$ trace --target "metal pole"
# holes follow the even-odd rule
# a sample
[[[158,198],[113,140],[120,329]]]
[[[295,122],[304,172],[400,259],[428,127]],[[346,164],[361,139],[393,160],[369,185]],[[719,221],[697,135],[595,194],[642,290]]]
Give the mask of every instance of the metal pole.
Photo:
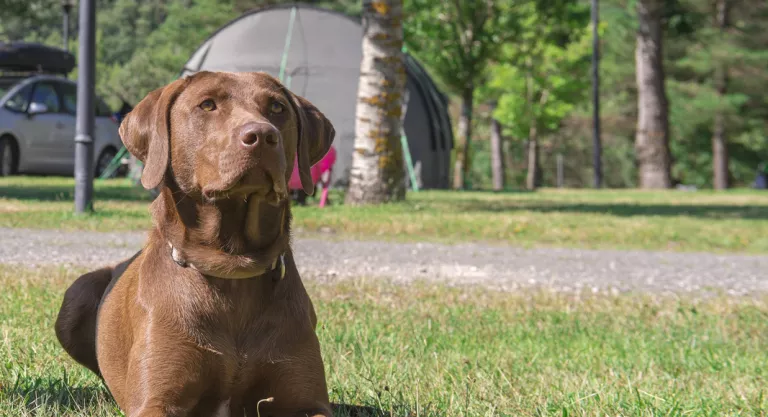
[[[598,0],[591,0],[591,14],[593,37],[592,66],[593,124],[593,157],[594,179],[594,188],[601,188],[602,184],[601,147],[600,114],[599,91],[599,38],[598,29],[599,17]]]
[[[62,0],[63,18],[63,24],[62,28],[63,42],[63,49],[68,51],[69,38],[69,34],[70,22],[69,24],[70,17],[70,13],[72,6],[69,0]]]
[[[93,179],[94,175],[93,166],[93,137],[95,110],[94,90],[95,78],[95,0],[79,0],[79,54],[77,88],[77,105],[75,147],[75,213],[84,213],[92,210]]]
[[[557,188],[562,188],[564,184],[564,170],[563,155],[559,153],[556,156],[557,181]]]

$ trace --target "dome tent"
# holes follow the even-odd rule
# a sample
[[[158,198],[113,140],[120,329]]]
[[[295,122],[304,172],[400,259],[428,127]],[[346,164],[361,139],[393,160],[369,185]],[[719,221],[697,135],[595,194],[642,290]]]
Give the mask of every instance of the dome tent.
[[[345,186],[348,182],[354,146],[355,115],[362,49],[363,30],[359,21],[344,14],[304,4],[283,4],[259,9],[246,13],[213,33],[193,54],[182,70],[182,76],[205,70],[214,71],[265,71],[277,77],[285,59],[284,81],[293,92],[306,98],[318,107],[333,123],[336,131],[335,147],[338,155],[333,171],[332,185]],[[413,163],[419,175],[422,188],[445,188],[449,187],[450,154],[453,144],[447,97],[439,91],[423,67],[413,57],[405,54],[408,102],[404,122],[404,127]],[[284,47],[288,47],[284,58]]]

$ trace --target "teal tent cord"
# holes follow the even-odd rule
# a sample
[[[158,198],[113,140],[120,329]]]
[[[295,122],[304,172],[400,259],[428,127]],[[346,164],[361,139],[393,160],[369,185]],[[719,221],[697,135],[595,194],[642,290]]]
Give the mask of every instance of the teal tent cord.
[[[127,149],[125,147],[121,147],[121,148],[102,173],[99,179],[104,179],[109,177],[120,167],[120,162],[124,156],[127,152]]]
[[[282,56],[278,79],[282,82],[284,81],[284,77],[287,64],[287,60],[290,47],[293,28],[296,12],[296,7],[294,6],[291,11],[288,28],[285,41],[284,48]]]
[[[407,138],[405,134],[401,134],[401,141],[403,152],[405,157],[411,183],[411,187],[414,192],[419,192],[419,187],[417,181],[409,147]]]
[[[401,142],[406,164],[410,179],[412,191],[417,192],[419,191],[419,187],[417,181],[415,172],[409,147],[407,137],[404,133],[401,136]],[[402,53],[407,53],[407,48],[404,44],[401,49]],[[404,111],[401,121],[404,124],[404,120],[406,111]],[[404,131],[404,125],[403,128]]]

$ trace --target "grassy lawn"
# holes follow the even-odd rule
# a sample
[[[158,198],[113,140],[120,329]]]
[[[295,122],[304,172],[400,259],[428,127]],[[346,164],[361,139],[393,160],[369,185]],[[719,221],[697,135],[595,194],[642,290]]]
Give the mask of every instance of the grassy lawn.
[[[343,199],[339,193],[331,193],[334,204],[324,209],[313,207],[298,207],[295,211],[295,229],[307,233],[321,232],[359,238],[423,240],[447,242],[478,240],[506,243],[521,246],[539,246],[729,252],[768,253],[768,193],[748,190],[721,192],[640,191],[542,190],[534,193],[504,193],[431,191],[410,194],[406,202],[375,207],[355,208],[339,204]],[[64,178],[16,177],[0,179],[0,227],[62,228],[72,230],[144,230],[150,225],[147,207],[150,198],[143,190],[133,187],[124,180],[99,181],[96,185],[96,215],[79,217],[72,214],[73,180]]]
[[[768,411],[768,299],[723,299],[694,300],[632,296],[570,296],[541,293],[504,294],[418,285],[397,288],[384,283],[359,281],[308,285],[320,318],[319,331],[332,402],[373,407],[383,416],[765,416]],[[33,271],[0,265],[0,392],[0,416],[116,416],[120,414],[97,378],[70,360],[56,342],[52,327],[64,288],[77,276],[75,271],[52,269]],[[349,415],[347,407],[339,415]]]

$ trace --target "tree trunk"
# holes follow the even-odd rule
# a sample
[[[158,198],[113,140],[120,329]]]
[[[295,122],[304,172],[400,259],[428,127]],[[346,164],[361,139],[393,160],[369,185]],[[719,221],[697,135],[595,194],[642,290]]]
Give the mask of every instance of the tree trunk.
[[[492,116],[491,121],[490,143],[491,147],[491,164],[493,189],[496,191],[500,191],[504,189],[504,163],[503,140],[501,129],[501,125],[498,120]],[[491,113],[496,107],[497,103],[493,102],[491,106]]]
[[[671,174],[671,159],[669,147],[668,104],[665,88],[665,78],[663,66],[662,39],[662,16],[663,0],[638,0],[637,5],[639,24],[636,49],[636,72],[638,91],[638,129],[636,133],[635,151],[639,170],[639,182],[641,188],[668,188],[672,187]]]
[[[514,138],[510,138],[506,141],[503,141],[502,146],[504,147],[503,156],[503,166],[505,169],[503,173],[505,182],[506,183],[512,179],[513,175],[511,170],[514,170],[515,164],[514,154],[512,144],[519,142]]]
[[[726,123],[724,111],[722,107],[718,107],[714,116],[714,121],[712,142],[713,160],[713,185],[715,189],[723,190],[728,188],[729,167],[726,130]],[[719,62],[715,64],[715,77],[714,81],[719,101],[722,106],[724,97],[727,93],[728,69],[726,65]],[[728,0],[718,0],[716,4],[716,10],[715,25],[724,35],[729,23],[729,7]]]
[[[456,157],[454,169],[454,178],[453,185],[454,189],[464,189],[465,185],[465,177],[469,169],[469,158],[471,139],[473,104],[473,100],[474,86],[467,86],[462,94],[462,109],[458,125],[459,138],[462,138],[463,140],[459,147],[459,151]]]
[[[402,104],[405,82],[405,71],[402,53],[403,37],[401,0],[363,0],[363,20],[364,34],[362,44],[363,56],[360,75],[356,113],[355,143],[346,202],[353,205],[374,204],[405,198],[405,177],[402,146],[400,141]]]
[[[534,190],[539,187],[540,183],[539,145],[538,147],[537,129],[534,124],[531,128],[529,134],[528,148],[526,188],[529,190]]]

